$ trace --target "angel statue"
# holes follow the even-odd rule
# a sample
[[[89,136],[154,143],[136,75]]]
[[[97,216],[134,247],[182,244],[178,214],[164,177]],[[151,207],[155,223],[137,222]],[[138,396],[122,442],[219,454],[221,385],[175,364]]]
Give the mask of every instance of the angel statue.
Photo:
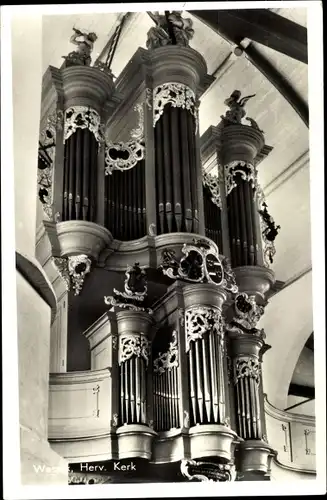
[[[240,99],[242,93],[238,90],[234,90],[230,97],[225,100],[224,104],[230,108],[230,110],[226,112],[225,116],[221,116],[222,120],[225,122],[236,124],[242,124],[242,118],[244,118],[246,114],[244,107],[247,102],[251,98],[255,96],[255,94],[244,97]]]
[[[148,49],[152,49],[163,46],[170,45],[174,45],[189,46],[189,40],[194,36],[194,31],[192,28],[192,19],[182,19],[182,11],[171,11],[173,12],[168,12],[163,15],[158,12],[146,12],[156,24],[156,26],[151,28],[148,32],[146,45]]]
[[[68,56],[62,56],[66,61],[66,66],[77,65],[83,65],[90,66],[91,62],[91,55],[94,45],[94,43],[97,39],[97,35],[93,32],[88,33],[80,31],[74,27],[73,30],[74,32],[70,39],[70,42],[75,45],[77,45],[77,49],[74,51],[69,53]]]

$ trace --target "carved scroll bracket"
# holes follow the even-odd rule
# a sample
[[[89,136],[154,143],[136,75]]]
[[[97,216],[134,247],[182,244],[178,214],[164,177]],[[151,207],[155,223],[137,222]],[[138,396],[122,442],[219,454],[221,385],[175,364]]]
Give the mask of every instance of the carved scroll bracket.
[[[153,91],[153,126],[155,127],[157,122],[164,112],[164,108],[167,104],[171,104],[171,106],[188,110],[194,117],[197,122],[197,112],[196,97],[192,89],[182,83],[170,82],[157,86]]]
[[[67,291],[69,291],[71,287],[75,290],[75,295],[79,295],[83,287],[85,276],[91,271],[91,267],[92,261],[87,255],[82,254],[80,255],[70,256],[66,258],[54,258],[53,261],[59,272],[61,276],[65,282]]]
[[[74,133],[75,133],[78,128],[83,129],[87,129],[94,134],[95,138],[100,144],[104,142],[103,128],[101,122],[100,116],[97,111],[88,106],[74,106],[69,108],[65,111],[64,118],[64,142]]]
[[[118,359],[119,365],[126,361],[134,356],[137,357],[142,357],[145,361],[148,366],[148,362],[150,353],[150,342],[147,338],[143,333],[136,333],[134,334],[124,334],[119,337],[119,352]]]
[[[186,345],[186,352],[188,352],[190,348],[190,343],[198,339],[202,339],[203,335],[207,332],[214,330],[220,338],[222,343],[224,342],[224,324],[222,316],[219,310],[206,306],[193,306],[185,311],[185,323]]]
[[[166,371],[171,371],[175,367],[179,366],[178,346],[177,333],[175,329],[172,333],[173,341],[169,345],[167,352],[163,353],[159,353],[157,357],[153,362],[153,372],[160,375]]]

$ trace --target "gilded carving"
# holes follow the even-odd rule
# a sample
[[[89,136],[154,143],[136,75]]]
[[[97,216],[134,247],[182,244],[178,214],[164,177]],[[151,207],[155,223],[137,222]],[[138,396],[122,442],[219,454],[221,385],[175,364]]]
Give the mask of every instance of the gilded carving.
[[[203,171],[203,185],[207,187],[210,191],[212,196],[211,201],[215,204],[221,209],[222,208],[222,204],[220,191],[219,180],[218,176],[215,176],[206,172],[207,171]]]
[[[81,254],[80,255],[68,256],[68,270],[73,288],[75,291],[75,295],[79,295],[83,287],[85,276],[89,273],[91,269],[91,265],[92,261],[87,255]]]
[[[102,131],[101,120],[100,116],[97,111],[88,106],[73,106],[68,108],[65,112],[64,117],[64,141],[66,141],[71,135],[75,133],[78,128],[83,129],[87,129],[94,134],[96,140],[101,144],[104,140]]]
[[[153,126],[155,127],[157,122],[164,112],[164,108],[167,104],[171,104],[172,107],[176,107],[188,110],[196,119],[196,99],[193,90],[184,84],[173,82],[165,83],[158,86],[153,90]]]
[[[265,201],[265,197],[263,192],[261,188],[257,189],[258,203],[258,212],[260,216],[260,222],[262,238],[264,243],[264,247],[263,251],[264,257],[264,264],[268,267],[273,263],[273,259],[276,252],[275,246],[274,242],[278,234],[280,229],[280,225],[276,225],[273,217],[269,214],[267,205]]]
[[[261,368],[259,360],[256,358],[248,356],[243,357],[239,357],[234,360],[234,384],[236,385],[240,379],[247,377],[251,377],[255,380],[258,385],[260,381]]]
[[[119,337],[119,365],[126,361],[134,356],[141,357],[145,360],[146,364],[148,364],[150,342],[143,333],[137,333],[133,334],[124,334]]]
[[[153,372],[160,375],[166,371],[171,371],[175,367],[179,366],[178,346],[177,333],[175,329],[172,333],[173,340],[170,343],[167,352],[163,353],[159,353],[157,357],[153,362]]]
[[[211,283],[220,286],[233,293],[238,291],[234,274],[230,266],[229,261],[225,258],[221,262],[218,248],[214,245],[205,240],[196,240],[193,245],[184,244],[181,250],[185,256],[178,260],[175,256],[175,250],[167,248],[162,253],[161,265],[160,268],[164,274],[173,279],[180,279],[196,283]]]
[[[224,166],[225,184],[226,196],[228,196],[237,185],[235,181],[235,176],[240,175],[243,180],[251,183],[253,188],[255,189],[257,185],[257,172],[253,164],[249,162],[245,161],[238,161],[233,161],[225,165]]]
[[[224,335],[224,322],[220,311],[208,306],[193,306],[185,311],[185,323],[186,345],[186,352],[188,352],[190,348],[190,343],[198,339],[202,339],[203,335],[207,332],[214,330],[220,337],[223,341]]]

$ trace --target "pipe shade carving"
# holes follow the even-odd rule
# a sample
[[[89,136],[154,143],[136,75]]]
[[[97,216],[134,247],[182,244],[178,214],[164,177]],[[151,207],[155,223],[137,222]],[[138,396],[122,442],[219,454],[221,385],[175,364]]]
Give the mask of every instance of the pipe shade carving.
[[[180,365],[179,361],[178,342],[177,333],[174,329],[168,337],[170,340],[167,351],[155,353],[155,341],[152,348],[153,362],[153,373],[152,377],[153,383],[154,426],[156,431],[166,431],[171,429],[180,427],[179,406],[180,397],[178,383],[178,369]],[[158,338],[167,333],[160,330],[157,334]]]

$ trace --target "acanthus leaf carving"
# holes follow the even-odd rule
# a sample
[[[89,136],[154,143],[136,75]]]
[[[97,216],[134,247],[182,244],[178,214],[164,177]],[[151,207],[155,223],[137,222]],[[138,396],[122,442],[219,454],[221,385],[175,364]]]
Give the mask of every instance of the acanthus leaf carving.
[[[68,270],[73,288],[75,291],[75,295],[79,295],[82,289],[84,284],[85,276],[91,271],[91,267],[92,261],[88,256],[84,254],[79,254],[81,255],[68,256]]]
[[[136,333],[134,334],[124,334],[119,337],[119,357],[118,359],[119,365],[126,361],[134,356],[137,357],[142,357],[148,366],[150,342],[147,338],[143,333]]]
[[[97,111],[93,109],[89,106],[72,106],[65,110],[64,119],[64,142],[73,134],[75,133],[78,128],[83,129],[87,129],[94,134],[95,139],[97,140],[99,144],[104,143],[103,129],[100,116]]]
[[[226,258],[221,262],[218,248],[210,242],[203,240],[196,240],[193,245],[184,244],[181,250],[184,255],[180,260],[175,257],[175,250],[167,248],[162,253],[161,264],[159,268],[166,275],[172,279],[179,279],[196,283],[211,283],[220,286],[233,293],[237,293],[238,289],[236,283],[235,276]]]
[[[260,381],[261,365],[258,359],[254,357],[250,356],[240,356],[234,359],[234,385],[236,385],[240,379],[247,377],[253,378],[259,386]]]
[[[196,124],[197,118],[197,113],[196,98],[192,89],[183,84],[175,82],[167,82],[156,87],[153,91],[153,126],[155,127],[157,122],[163,114],[165,105],[170,104],[172,107],[186,109],[194,116]]]
[[[191,342],[202,338],[204,334],[210,331],[214,331],[219,336],[222,344],[224,340],[224,323],[220,310],[207,306],[192,306],[185,311],[185,323],[186,345],[186,352],[189,352]]]
[[[170,342],[169,347],[167,351],[163,353],[160,352],[156,358],[153,362],[153,372],[160,375],[166,371],[171,371],[175,367],[179,366],[178,346],[177,333],[175,329],[172,333],[173,340]]]
[[[222,209],[222,202],[221,198],[219,181],[219,177],[206,172],[207,171],[203,171],[203,183],[210,191],[212,196],[211,201],[215,204],[221,209]]]
[[[280,225],[276,225],[273,217],[269,214],[268,209],[263,191],[259,185],[257,192],[258,212],[260,216],[260,222],[262,238],[264,243],[264,247],[263,252],[265,265],[268,267],[273,263],[273,259],[276,253],[276,250],[274,242],[278,234],[280,229]]]
[[[240,175],[243,180],[251,183],[254,190],[256,189],[257,185],[257,171],[255,167],[252,163],[245,161],[236,160],[224,165],[225,186],[226,196],[228,196],[237,185],[235,179],[236,175]]]

